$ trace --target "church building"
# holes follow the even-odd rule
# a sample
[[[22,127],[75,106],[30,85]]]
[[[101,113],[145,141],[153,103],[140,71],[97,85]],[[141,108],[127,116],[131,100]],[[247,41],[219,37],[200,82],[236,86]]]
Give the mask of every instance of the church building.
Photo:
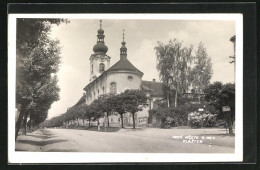
[[[115,65],[110,66],[110,61],[111,57],[107,55],[108,48],[105,44],[104,38],[105,38],[104,30],[102,28],[102,22],[100,19],[100,28],[97,33],[97,43],[94,45],[93,50],[94,53],[90,55],[90,82],[86,85],[84,89],[85,93],[82,97],[76,104],[77,105],[84,103],[89,105],[96,99],[101,95],[106,94],[119,94],[123,92],[128,89],[138,89],[147,91],[151,97],[150,99],[149,106],[142,111],[136,115],[136,126],[148,126],[148,117],[149,115],[148,110],[153,108],[153,101],[157,99],[162,99],[163,97],[162,83],[156,82],[154,78],[153,81],[143,81],[142,78],[144,73],[137,68],[128,60],[126,43],[124,39],[124,32],[123,35],[123,40],[121,44],[120,53],[120,60],[114,64]],[[110,125],[120,125],[121,121],[120,115],[116,114],[109,116]],[[123,120],[125,125],[132,125],[132,121],[131,114],[125,113]],[[102,117],[99,121],[101,125],[105,121]]]

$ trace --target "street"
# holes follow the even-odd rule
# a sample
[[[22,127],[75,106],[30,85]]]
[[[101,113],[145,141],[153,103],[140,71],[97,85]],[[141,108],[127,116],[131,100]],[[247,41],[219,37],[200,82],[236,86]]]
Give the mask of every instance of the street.
[[[70,129],[40,129],[34,132],[18,136],[16,143],[16,151],[54,152],[110,152],[143,153],[234,153],[234,136],[225,135],[225,129],[169,129],[147,128],[138,128],[134,130],[129,128],[130,129],[121,129],[116,132],[101,132],[84,130]],[[193,141],[184,142],[185,137],[193,137]],[[208,140],[196,140],[196,138],[200,139],[205,136]]]

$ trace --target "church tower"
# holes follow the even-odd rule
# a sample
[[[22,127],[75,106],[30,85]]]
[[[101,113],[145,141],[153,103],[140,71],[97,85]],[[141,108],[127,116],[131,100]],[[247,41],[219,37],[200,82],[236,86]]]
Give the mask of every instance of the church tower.
[[[108,50],[108,48],[105,44],[104,40],[105,34],[104,36],[104,31],[102,28],[102,20],[100,20],[100,29],[98,30],[97,41],[93,48],[94,54],[91,55],[89,61],[90,59],[90,82],[91,82],[101,75],[102,73],[110,67],[110,57],[107,55],[106,54]]]
[[[127,58],[127,49],[125,45],[126,43],[124,40],[124,34],[125,36],[124,31],[123,29],[123,40],[121,44],[122,44],[121,48],[120,49],[120,60],[128,59]]]

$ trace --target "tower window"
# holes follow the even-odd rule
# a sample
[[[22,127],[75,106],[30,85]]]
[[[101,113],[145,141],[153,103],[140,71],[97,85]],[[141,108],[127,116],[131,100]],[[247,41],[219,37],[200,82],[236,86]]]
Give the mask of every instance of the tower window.
[[[115,94],[117,93],[117,86],[115,82],[112,82],[110,86],[110,93]]]
[[[103,72],[105,69],[105,65],[102,63],[100,63],[99,68],[99,72]]]

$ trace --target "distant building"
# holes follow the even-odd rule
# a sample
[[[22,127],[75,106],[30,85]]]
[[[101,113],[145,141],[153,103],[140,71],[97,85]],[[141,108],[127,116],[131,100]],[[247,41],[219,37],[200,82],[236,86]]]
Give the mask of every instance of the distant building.
[[[105,45],[104,36],[105,38],[104,31],[101,26],[101,20],[100,23],[100,29],[98,30],[97,41],[93,48],[94,53],[89,57],[90,63],[90,83],[85,86],[84,90],[85,92],[79,101],[75,105],[79,105],[85,103],[89,105],[96,99],[101,95],[106,94],[118,94],[123,92],[128,89],[139,89],[146,90],[150,96],[149,107],[145,108],[142,112],[138,113],[136,117],[136,122],[137,126],[146,126],[148,123],[148,117],[149,115],[148,110],[153,108],[153,104],[156,99],[162,99],[163,97],[162,83],[154,81],[143,81],[142,78],[144,73],[138,69],[128,60],[127,56],[127,52],[126,43],[124,39],[124,32],[123,35],[123,40],[121,44],[120,53],[120,60],[116,63],[110,67],[110,59],[111,57],[107,55],[108,47]],[[110,125],[120,125],[122,120],[121,121],[120,115],[114,114],[109,117]],[[130,113],[125,113],[123,120],[125,125],[132,125],[132,119]],[[102,118],[98,121],[102,124],[105,120]]]

